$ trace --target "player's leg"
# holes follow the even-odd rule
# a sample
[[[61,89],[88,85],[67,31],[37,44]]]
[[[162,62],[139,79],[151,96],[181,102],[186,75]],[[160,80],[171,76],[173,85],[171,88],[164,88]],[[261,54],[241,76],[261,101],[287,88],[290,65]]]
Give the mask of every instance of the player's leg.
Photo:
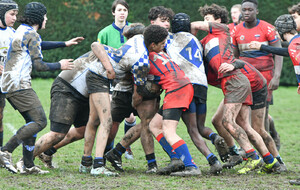
[[[91,106],[97,110],[95,110],[100,120],[100,124],[97,135],[96,146],[95,159],[94,157],[93,167],[90,174],[94,175],[117,176],[118,174],[110,171],[105,168],[104,153],[111,127],[112,127],[111,109],[110,105],[109,96],[108,90],[107,92],[102,92],[94,93],[90,94],[90,99],[94,106]]]
[[[127,131],[132,127],[136,125],[136,119],[133,113],[131,113],[130,116],[131,117],[125,118],[124,125],[124,133],[125,135]],[[128,159],[132,160],[133,158],[133,153],[130,146],[126,149],[125,156],[125,158]]]
[[[5,105],[5,96],[0,90],[0,149],[3,145],[3,112]]]
[[[148,100],[144,100],[141,104],[137,106],[137,110],[141,120],[141,134],[140,134],[142,146],[145,153],[146,158],[148,166],[148,171],[147,169],[146,173],[156,173],[157,169],[157,165],[155,157],[154,148],[154,143],[152,134],[149,129],[149,124],[152,119],[156,113],[158,109],[158,103],[159,103],[156,98],[154,99]]]

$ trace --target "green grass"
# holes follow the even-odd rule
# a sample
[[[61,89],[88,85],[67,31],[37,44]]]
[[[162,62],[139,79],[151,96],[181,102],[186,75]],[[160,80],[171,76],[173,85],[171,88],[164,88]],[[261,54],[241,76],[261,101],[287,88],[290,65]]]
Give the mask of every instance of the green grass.
[[[123,158],[123,166],[126,172],[117,178],[101,177],[93,177],[89,175],[79,174],[78,169],[83,151],[83,140],[71,144],[61,149],[55,154],[54,161],[60,168],[51,170],[51,173],[43,176],[32,175],[30,176],[15,175],[11,174],[4,169],[0,169],[0,189],[134,189],[239,189],[299,189],[299,187],[289,185],[288,180],[300,177],[300,144],[299,140],[300,128],[299,120],[300,106],[300,97],[296,92],[296,87],[280,87],[274,94],[274,105],[270,107],[270,112],[275,121],[276,127],[281,137],[281,148],[280,153],[290,172],[279,175],[274,174],[261,176],[255,173],[251,173],[247,175],[237,176],[235,170],[224,171],[218,176],[208,175],[209,167],[205,158],[196,148],[190,139],[182,122],[178,125],[178,134],[187,142],[190,151],[196,163],[200,168],[203,174],[199,177],[184,178],[152,175],[145,175],[147,163],[139,140],[132,145],[135,159],[130,161]],[[8,129],[8,123],[17,129],[24,124],[23,118],[7,103],[4,113],[4,143],[14,134]],[[47,116],[49,115],[50,97],[50,89],[53,79],[46,80],[38,79],[33,81],[33,87],[37,93],[42,103]],[[213,87],[209,87],[208,96],[208,111],[206,125],[214,130],[210,121],[218,105],[222,98],[222,91]],[[157,161],[159,166],[163,166],[168,163],[168,158],[157,142],[155,140],[155,150]],[[16,163],[21,156],[21,147],[18,147],[13,154],[13,161]],[[123,124],[121,126],[115,142],[118,142],[123,135]],[[50,131],[49,124],[46,129],[39,133],[38,137]],[[212,151],[217,154],[209,140],[207,144]],[[35,164],[42,166],[42,163],[36,158]]]

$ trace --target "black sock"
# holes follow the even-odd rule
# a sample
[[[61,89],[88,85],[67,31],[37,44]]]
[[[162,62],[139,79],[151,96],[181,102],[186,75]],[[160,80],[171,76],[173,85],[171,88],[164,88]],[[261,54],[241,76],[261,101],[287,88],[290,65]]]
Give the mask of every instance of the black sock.
[[[218,135],[215,133],[214,133],[209,136],[209,137],[212,143],[213,145],[215,140],[215,139]]]
[[[218,158],[214,155],[213,154],[208,158],[207,159],[209,163],[209,165],[212,165],[216,163],[217,160],[218,162]]]
[[[103,158],[104,157],[95,157],[93,165],[94,170],[96,168],[98,168],[104,166],[105,166],[105,162]]]
[[[155,166],[157,166],[155,157],[155,153],[151,153],[151,154],[146,155],[146,159],[148,164],[148,167],[151,168]]]
[[[45,151],[44,154],[49,155],[47,156],[51,156],[57,152],[57,150],[53,147],[51,147],[51,148]]]
[[[93,160],[92,156],[82,156],[81,164],[84,166],[87,166],[88,167],[92,165],[93,164]]]
[[[0,132],[0,147],[4,146],[3,145],[3,132],[4,131]]]
[[[126,150],[126,149],[127,148],[123,147],[119,142],[113,150],[114,152],[115,153],[119,156],[121,157],[123,153],[124,154]]]
[[[34,164],[33,159],[34,161],[33,155],[33,151],[35,146],[33,145],[35,145],[36,135],[34,135],[34,136],[25,140],[24,139],[23,146],[23,157],[24,165],[26,168],[30,168],[34,166]]]
[[[231,156],[235,155],[239,155],[239,153],[238,149],[236,145],[235,145],[231,147],[229,147],[229,151],[230,155],[233,155]]]

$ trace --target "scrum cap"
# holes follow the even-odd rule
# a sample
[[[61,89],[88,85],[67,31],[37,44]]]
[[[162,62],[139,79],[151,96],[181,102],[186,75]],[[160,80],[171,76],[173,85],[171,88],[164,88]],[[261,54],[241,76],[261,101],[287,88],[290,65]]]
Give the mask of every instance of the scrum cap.
[[[5,15],[7,11],[12,10],[18,10],[18,4],[15,2],[11,0],[1,0],[0,3],[0,17],[1,21],[4,26],[7,26],[5,20]]]
[[[39,25],[39,29],[41,29],[43,21],[44,21],[44,16],[47,12],[47,10],[45,6],[42,3],[38,2],[30,2],[32,3],[28,3],[25,7],[24,13],[24,17],[30,19],[34,24],[38,24]]]
[[[292,16],[288,14],[285,14],[280,16],[276,19],[275,24],[275,26],[278,32],[279,33],[282,40],[286,40],[283,38],[283,34],[290,32],[293,30],[296,30],[297,27],[295,22]]]
[[[171,25],[171,29],[173,33],[182,32],[190,32],[191,28],[190,23],[190,19],[189,15],[188,15],[184,13],[179,13],[175,15],[172,20]]]

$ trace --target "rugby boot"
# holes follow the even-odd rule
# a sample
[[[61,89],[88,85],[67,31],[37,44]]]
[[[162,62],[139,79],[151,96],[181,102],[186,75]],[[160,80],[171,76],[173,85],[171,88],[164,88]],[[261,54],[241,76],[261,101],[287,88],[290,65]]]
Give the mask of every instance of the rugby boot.
[[[275,173],[279,173],[283,172],[281,171],[281,167],[280,164],[277,159],[273,159],[275,160],[272,163],[268,164],[264,164],[260,171],[258,171],[258,174],[264,174]]]
[[[115,169],[121,172],[124,172],[124,169],[122,167],[122,159],[121,157],[117,155],[118,154],[114,152],[114,149],[113,149],[109,151],[105,154],[104,158],[110,162]]]
[[[295,180],[291,180],[288,182],[292,185],[300,185],[300,178]]]
[[[85,166],[81,164],[80,163],[79,169],[79,173],[90,173],[91,169],[92,169],[92,165],[90,166]]]
[[[49,171],[43,170],[38,167],[39,166],[34,166],[30,168],[28,168],[24,167],[24,171],[21,173],[19,173],[25,175],[34,174],[39,174],[41,175],[49,173]]]
[[[173,172],[181,171],[184,170],[185,166],[182,160],[177,158],[172,158],[170,163],[165,167],[157,170],[157,174],[162,175],[169,175]]]
[[[16,166],[17,170],[21,173],[22,173],[26,172],[24,170],[24,162],[22,157],[16,164]]]
[[[50,169],[51,169],[55,168],[52,163],[52,158],[53,158],[52,154],[51,156],[46,155],[45,153],[41,153],[38,157],[44,164],[44,166]]]
[[[247,160],[246,153],[244,150],[244,149],[241,148],[239,149],[238,150],[239,155],[241,155],[243,159],[243,160]]]
[[[218,134],[214,141],[214,144],[216,148],[222,162],[224,162],[228,161],[229,157],[229,150],[227,144],[226,144],[224,139],[220,136]]]
[[[230,155],[230,157],[228,161],[224,164],[223,165],[222,167],[226,169],[230,169],[237,165],[241,164],[243,161],[243,160],[242,156],[238,155]]]
[[[222,163],[221,165],[220,161],[216,160],[215,163],[210,166],[210,173],[213,174],[220,174],[222,170]]]
[[[133,153],[130,147],[128,149],[127,147],[125,154],[125,158],[129,160],[133,160],[134,158],[133,157]]]
[[[183,171],[173,172],[169,175],[174,176],[179,176],[183,177],[192,176],[197,176],[201,175],[201,170],[200,172],[199,168],[191,167],[192,166],[188,167],[185,167],[185,169]]]
[[[17,174],[17,170],[13,165],[12,158],[12,154],[7,151],[1,151],[0,149],[0,165],[1,165],[10,172],[15,174],[16,172]]]
[[[261,167],[262,163],[262,158],[256,159],[258,160],[253,160],[252,158],[248,158],[248,159],[242,169],[238,170],[238,172],[236,173],[241,174],[245,174],[258,168]]]
[[[119,176],[119,174],[115,172],[113,172],[109,170],[104,166],[103,166],[96,168],[92,168],[90,172],[91,175],[96,176],[108,176],[115,177]]]
[[[156,162],[151,162],[153,163],[148,164],[148,171],[147,169],[146,174],[152,174],[156,173],[158,169],[157,170],[157,166]]]

